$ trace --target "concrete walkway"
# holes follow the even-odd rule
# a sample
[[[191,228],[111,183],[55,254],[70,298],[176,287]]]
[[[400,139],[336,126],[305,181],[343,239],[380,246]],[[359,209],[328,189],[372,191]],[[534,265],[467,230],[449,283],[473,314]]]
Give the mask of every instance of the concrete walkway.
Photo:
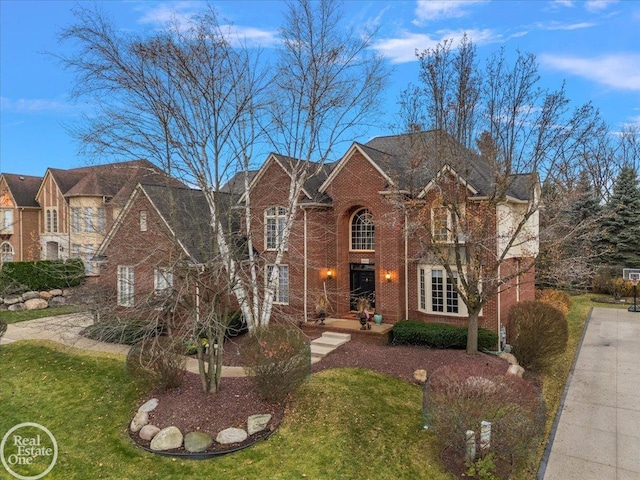
[[[589,318],[573,369],[569,377],[562,402],[538,476],[541,480],[640,480],[640,314],[620,309],[594,308]]]
[[[9,324],[7,330],[0,343],[6,344],[21,340],[50,340],[71,347],[86,350],[117,354],[126,356],[130,347],[126,345],[100,342],[86,338],[80,335],[81,330],[92,323],[92,315],[85,313],[69,314]],[[244,377],[245,373],[243,367],[233,366],[223,366],[221,377]],[[186,364],[186,370],[198,374],[198,363],[196,359],[189,357]]]

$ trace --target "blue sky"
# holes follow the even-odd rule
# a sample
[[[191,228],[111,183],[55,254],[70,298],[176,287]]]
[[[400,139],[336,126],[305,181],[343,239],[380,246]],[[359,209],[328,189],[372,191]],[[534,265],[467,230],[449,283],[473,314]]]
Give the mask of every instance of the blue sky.
[[[413,52],[431,47],[448,38],[459,39],[465,31],[478,48],[478,56],[482,59],[504,46],[511,55],[518,50],[536,54],[542,86],[557,89],[565,80],[567,93],[575,107],[591,100],[615,133],[625,125],[640,125],[640,1],[636,0],[548,0],[514,1],[506,0],[428,1],[349,1],[345,2],[346,22],[355,25],[365,23],[381,27],[374,47],[390,61],[394,72],[385,95],[385,116],[367,138],[349,139],[364,142],[373,136],[392,133],[387,127],[396,113],[398,93],[410,83],[417,81],[417,63]],[[77,147],[63,127],[78,118],[81,106],[71,103],[68,96],[74,78],[43,52],[58,50],[57,33],[73,21],[71,10],[77,2],[45,0],[36,1],[0,0],[0,171],[42,176],[47,167],[70,168],[86,165],[86,160],[78,156]],[[272,1],[211,1],[223,18],[233,22],[239,32],[252,42],[261,44],[267,54],[278,43],[277,32],[284,4]],[[97,2],[121,29],[140,30],[156,28],[172,15],[188,16],[206,7],[202,1],[112,1]]]

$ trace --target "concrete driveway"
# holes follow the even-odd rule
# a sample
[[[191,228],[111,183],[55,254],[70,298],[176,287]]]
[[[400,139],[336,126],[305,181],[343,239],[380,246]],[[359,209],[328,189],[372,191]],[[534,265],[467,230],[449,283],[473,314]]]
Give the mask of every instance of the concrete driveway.
[[[640,314],[618,309],[594,308],[589,318],[575,364],[570,374],[562,404],[538,476],[540,480],[640,480]]]

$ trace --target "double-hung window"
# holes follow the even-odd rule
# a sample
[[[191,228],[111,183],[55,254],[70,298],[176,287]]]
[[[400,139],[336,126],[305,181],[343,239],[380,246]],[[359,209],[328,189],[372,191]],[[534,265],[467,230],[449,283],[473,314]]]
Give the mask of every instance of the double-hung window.
[[[134,266],[123,266],[119,265],[117,268],[117,301],[118,305],[128,307],[134,307]]]
[[[459,298],[456,288],[458,284],[458,272],[453,270],[453,279],[448,276],[446,271],[443,267],[433,266],[421,266],[418,267],[418,307],[420,311],[432,314],[457,315],[466,315],[466,308],[463,302]]]
[[[166,268],[154,268],[154,289],[156,294],[164,294],[170,292],[173,286],[173,274],[170,269]]]
[[[289,304],[289,269],[288,265],[281,265],[278,266],[275,282],[275,288],[274,303],[279,304]],[[275,265],[267,265],[266,277],[267,281],[271,278]]]
[[[463,243],[464,236],[461,230],[461,226],[458,218],[454,211],[447,207],[441,206],[432,208],[431,214],[432,228],[432,237],[434,242],[439,243],[454,243],[456,234],[458,238],[458,243]]]
[[[13,234],[13,210],[9,209],[0,209],[0,233],[5,234]]]
[[[282,240],[286,223],[286,208],[279,206],[273,206],[266,209],[265,214],[265,248],[268,250],[276,250]]]

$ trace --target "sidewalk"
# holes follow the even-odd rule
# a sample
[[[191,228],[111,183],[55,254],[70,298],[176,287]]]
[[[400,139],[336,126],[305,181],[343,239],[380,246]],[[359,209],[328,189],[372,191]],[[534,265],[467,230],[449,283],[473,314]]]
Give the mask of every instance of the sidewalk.
[[[6,344],[21,340],[35,339],[40,340],[51,340],[74,348],[122,355],[126,356],[130,347],[127,345],[106,343],[86,338],[80,335],[81,330],[92,323],[92,315],[85,313],[69,314],[9,324],[6,333],[0,340],[0,344]],[[235,366],[223,366],[221,377],[245,377],[244,368]],[[187,358],[186,371],[198,374],[198,363],[196,359]]]
[[[640,480],[640,314],[620,309],[594,308],[589,318],[576,361],[568,380],[559,414],[553,427],[546,452],[538,474],[540,480]]]

